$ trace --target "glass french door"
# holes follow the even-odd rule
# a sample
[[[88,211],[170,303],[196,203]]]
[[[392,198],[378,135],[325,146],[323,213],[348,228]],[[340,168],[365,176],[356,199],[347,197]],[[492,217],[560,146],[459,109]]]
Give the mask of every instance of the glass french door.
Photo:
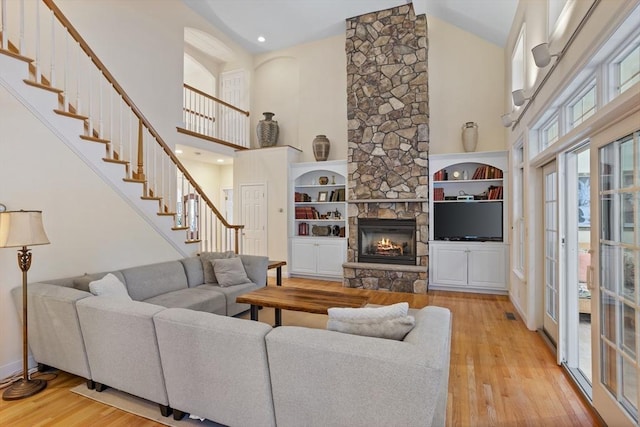
[[[552,340],[554,345],[558,346],[559,328],[559,282],[558,237],[559,233],[558,226],[558,176],[556,163],[552,162],[543,167],[543,187],[544,251],[544,264],[543,268],[544,286],[544,305],[543,328],[548,337]]]
[[[593,333],[594,374],[593,389],[593,404],[608,425],[623,426],[638,425],[640,369],[640,340],[638,326],[640,319],[640,276],[637,271],[640,264],[640,129],[612,142],[603,139],[602,144],[598,144],[597,158],[592,158],[592,166],[597,165],[598,177],[596,197],[598,204],[597,215],[598,227],[592,227],[592,241],[597,242],[594,275],[597,292],[598,324]]]

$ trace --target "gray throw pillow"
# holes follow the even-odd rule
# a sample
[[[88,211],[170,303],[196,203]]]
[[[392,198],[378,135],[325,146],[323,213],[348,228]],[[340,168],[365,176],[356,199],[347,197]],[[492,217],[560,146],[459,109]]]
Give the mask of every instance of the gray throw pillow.
[[[203,252],[199,254],[203,269],[204,279],[204,284],[217,284],[218,282],[213,270],[212,261],[216,259],[226,259],[231,258],[237,256],[233,251],[227,251],[225,252]]]
[[[211,262],[218,283],[221,287],[225,287],[249,283],[250,281],[243,266],[242,261],[238,256],[233,258],[223,259],[216,259]]]
[[[109,273],[99,280],[93,281],[89,284],[90,291],[93,295],[100,296],[106,296],[119,298],[128,300],[132,300],[124,284],[113,274]]]

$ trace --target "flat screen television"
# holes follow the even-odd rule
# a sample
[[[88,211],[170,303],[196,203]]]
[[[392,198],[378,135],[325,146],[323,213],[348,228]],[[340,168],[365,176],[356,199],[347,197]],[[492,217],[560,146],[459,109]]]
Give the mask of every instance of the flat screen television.
[[[494,241],[503,241],[503,208],[502,201],[494,201],[492,202],[462,202],[434,203],[434,240]]]

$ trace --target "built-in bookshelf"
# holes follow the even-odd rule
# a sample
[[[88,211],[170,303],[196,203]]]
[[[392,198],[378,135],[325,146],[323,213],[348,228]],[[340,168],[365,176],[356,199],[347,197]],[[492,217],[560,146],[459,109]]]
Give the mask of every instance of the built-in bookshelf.
[[[508,238],[506,193],[508,156],[506,152],[490,152],[431,155],[429,161],[429,167],[431,172],[429,221],[430,227],[429,256],[429,275],[430,289],[442,289],[499,293],[506,292],[506,275],[508,260],[507,242]]]

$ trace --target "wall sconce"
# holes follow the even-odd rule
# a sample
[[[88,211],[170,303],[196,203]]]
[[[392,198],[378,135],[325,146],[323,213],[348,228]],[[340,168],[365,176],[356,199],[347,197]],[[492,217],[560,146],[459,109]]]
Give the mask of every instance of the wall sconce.
[[[501,121],[503,126],[508,128],[509,127],[514,123],[514,119],[512,118],[511,113],[509,113],[501,116]]]
[[[550,53],[548,43],[542,43],[532,48],[532,52],[536,66],[540,68],[546,67],[550,62],[552,57],[558,57],[559,59],[560,54],[558,53],[554,54]]]
[[[524,104],[526,100],[530,100],[531,98],[527,96],[524,90],[523,89],[519,89],[512,92],[512,96],[513,100],[515,106],[521,106]]]

